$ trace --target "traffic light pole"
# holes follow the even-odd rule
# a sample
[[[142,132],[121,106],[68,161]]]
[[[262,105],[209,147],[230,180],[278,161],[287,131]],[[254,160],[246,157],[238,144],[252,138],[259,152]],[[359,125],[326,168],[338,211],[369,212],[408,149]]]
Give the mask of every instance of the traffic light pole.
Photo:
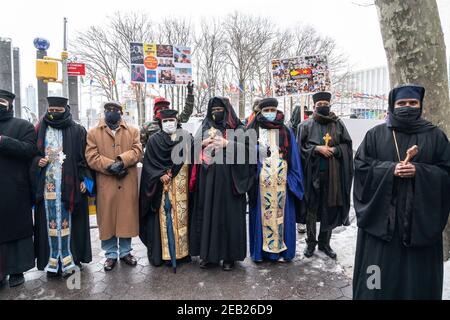
[[[67,19],[68,18],[64,17],[64,25],[63,46],[63,52],[61,53],[62,65],[63,89],[62,91],[64,98],[69,98],[69,83],[68,79],[67,62],[68,58],[67,45]]]

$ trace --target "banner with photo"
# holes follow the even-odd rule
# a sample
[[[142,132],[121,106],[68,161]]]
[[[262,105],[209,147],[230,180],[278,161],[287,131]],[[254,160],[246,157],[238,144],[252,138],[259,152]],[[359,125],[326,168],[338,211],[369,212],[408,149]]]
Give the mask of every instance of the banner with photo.
[[[272,74],[274,95],[278,97],[296,95],[309,94],[321,91],[330,91],[331,87],[330,75],[328,65],[327,56],[323,55],[313,55],[311,56],[304,56],[272,60]]]
[[[140,43],[130,42],[131,81],[135,83],[147,83],[163,85],[182,85],[186,84],[192,80],[192,67],[191,48],[183,46],[146,43]]]

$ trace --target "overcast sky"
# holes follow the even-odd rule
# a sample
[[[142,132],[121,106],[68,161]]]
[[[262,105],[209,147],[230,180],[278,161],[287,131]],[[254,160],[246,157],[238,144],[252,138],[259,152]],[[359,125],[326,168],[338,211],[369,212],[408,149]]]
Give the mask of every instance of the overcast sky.
[[[167,16],[181,16],[189,18],[194,23],[206,16],[222,16],[237,10],[245,13],[269,17],[276,23],[282,26],[290,26],[298,23],[311,24],[322,33],[335,39],[342,50],[348,54],[354,70],[386,65],[385,51],[382,44],[376,9],[374,6],[364,7],[356,4],[370,4],[370,0],[233,0],[222,1],[206,0],[180,0],[160,1],[138,0],[129,1],[119,0],[99,1],[89,0],[67,1],[45,0],[47,1],[4,0],[2,4],[2,17],[0,21],[0,37],[11,37],[14,45],[21,49],[21,62],[22,88],[31,83],[36,86],[35,73],[35,50],[33,46],[33,39],[38,36],[46,38],[51,42],[49,54],[56,57],[62,49],[62,22],[65,15],[69,20],[69,33],[84,29],[91,25],[104,23],[106,16],[118,11],[146,11],[155,21]],[[450,0],[438,0],[447,46],[450,44]]]

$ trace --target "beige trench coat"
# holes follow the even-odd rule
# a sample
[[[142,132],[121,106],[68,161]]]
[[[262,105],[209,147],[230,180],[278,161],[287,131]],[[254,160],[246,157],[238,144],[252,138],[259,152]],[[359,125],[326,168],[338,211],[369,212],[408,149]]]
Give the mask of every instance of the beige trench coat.
[[[136,237],[139,233],[138,171],[136,165],[142,157],[142,147],[138,129],[128,125],[122,119],[115,136],[102,118],[97,127],[91,129],[87,136],[86,158],[90,168],[96,171],[97,201],[97,221],[99,228],[100,240],[107,240],[113,237],[124,238]],[[121,159],[128,170],[128,175],[120,181],[105,170],[117,157]]]

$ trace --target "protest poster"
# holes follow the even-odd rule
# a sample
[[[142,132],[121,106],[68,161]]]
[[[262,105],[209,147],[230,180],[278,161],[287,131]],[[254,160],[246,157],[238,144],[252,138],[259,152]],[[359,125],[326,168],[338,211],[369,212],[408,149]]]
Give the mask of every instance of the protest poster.
[[[278,97],[295,95],[308,94],[314,93],[320,91],[330,91],[331,87],[330,75],[328,65],[327,56],[323,55],[313,55],[309,56],[304,56],[272,60],[272,74],[274,95]]]
[[[192,80],[192,63],[191,48],[185,46],[147,43],[142,43],[132,42],[130,46],[131,76],[131,81],[139,83],[143,82],[162,85],[185,85]]]

